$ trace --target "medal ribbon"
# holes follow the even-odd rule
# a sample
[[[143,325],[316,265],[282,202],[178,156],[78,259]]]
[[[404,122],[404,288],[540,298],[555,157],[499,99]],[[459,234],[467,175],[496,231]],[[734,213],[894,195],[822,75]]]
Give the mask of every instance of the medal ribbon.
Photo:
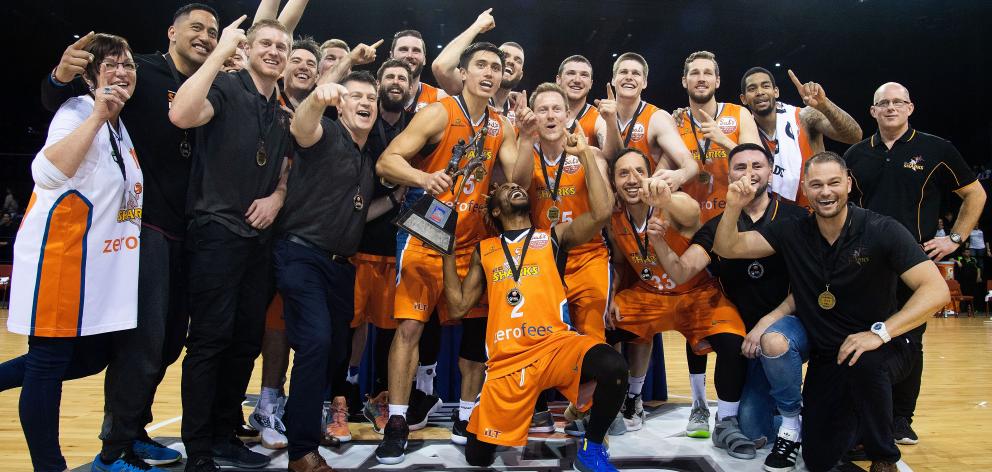
[[[519,287],[519,282],[525,257],[528,250],[531,239],[535,231],[535,227],[531,227],[528,231],[521,253],[519,266],[515,264],[511,253],[510,252],[505,236],[501,236],[500,240],[503,251],[513,279],[516,286]]]

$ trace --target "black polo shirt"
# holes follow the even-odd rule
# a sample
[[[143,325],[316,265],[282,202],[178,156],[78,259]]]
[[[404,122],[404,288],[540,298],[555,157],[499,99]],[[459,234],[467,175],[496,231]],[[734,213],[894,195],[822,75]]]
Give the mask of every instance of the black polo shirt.
[[[290,152],[289,115],[280,108],[275,89],[270,97],[263,96],[257,89],[247,69],[234,73],[219,73],[206,96],[214,110],[214,117],[199,129],[191,176],[187,212],[197,222],[213,221],[221,224],[234,233],[243,237],[254,237],[263,233],[251,227],[244,216],[254,200],[270,196],[277,186],[283,159]],[[259,146],[263,141],[266,154],[264,165],[259,165],[257,157]]]
[[[822,237],[813,214],[802,218],[779,219],[756,229],[785,261],[797,307],[797,314],[808,332],[812,350],[821,353],[835,353],[848,335],[869,330],[873,323],[885,320],[897,311],[896,287],[903,272],[928,259],[920,246],[904,227],[892,218],[848,204],[845,228],[832,246]],[[836,305],[827,311],[818,305],[818,297],[826,288],[828,282],[830,291],[836,298]]]
[[[380,216],[366,223],[363,235],[358,252],[375,255],[392,257],[396,256],[396,240],[397,228],[393,223],[399,212],[400,207],[396,206]],[[377,160],[388,145],[406,126],[413,117],[413,113],[402,112],[396,123],[390,124],[382,118],[381,113],[371,131],[367,145],[374,160]],[[383,185],[379,177],[375,176],[373,199],[383,198],[395,190]]]
[[[726,295],[737,307],[747,330],[750,331],[760,319],[778,306],[788,296],[790,283],[784,260],[780,254],[758,259],[724,259],[711,251],[717,227],[722,218],[723,212],[708,221],[694,235],[691,244],[697,244],[709,253],[711,260],[709,270],[713,275],[718,277]],[[761,217],[754,222],[743,210],[737,222],[737,229],[742,232],[756,230],[779,220],[804,217],[809,213],[799,206],[778,200],[772,200]]]
[[[854,145],[843,155],[854,181],[849,200],[865,208],[892,217],[905,226],[917,241],[922,243],[933,238],[937,230],[937,224],[943,196],[950,191],[955,191],[975,181],[976,177],[956,148],[947,140],[909,128],[905,134],[895,141],[891,149],[887,148],[878,133]]]
[[[303,239],[329,253],[347,257],[353,255],[357,250],[361,239],[366,216],[373,193],[375,156],[367,145],[360,149],[342,124],[324,117],[320,120],[323,131],[320,140],[308,148],[297,148],[288,180],[288,190],[279,225],[280,233],[288,233]],[[356,192],[360,195],[363,203],[361,209],[355,209]]]
[[[184,235],[186,227],[185,215],[187,191],[192,157],[183,157],[179,149],[184,138],[193,150],[195,129],[182,130],[171,123],[168,114],[172,98],[187,77],[173,69],[162,53],[134,55],[134,60],[138,67],[134,92],[121,111],[121,118],[124,122],[132,139],[143,173],[143,202],[142,225],[156,228],[175,238],[180,238]],[[74,96],[87,93],[87,86],[80,77],[63,86],[55,85],[47,75],[41,86],[43,106],[55,112],[65,101]]]

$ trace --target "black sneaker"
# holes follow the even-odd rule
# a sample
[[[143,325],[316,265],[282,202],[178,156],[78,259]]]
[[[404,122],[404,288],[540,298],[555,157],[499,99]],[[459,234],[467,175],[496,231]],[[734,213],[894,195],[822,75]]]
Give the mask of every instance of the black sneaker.
[[[779,433],[775,440],[772,450],[764,462],[764,470],[770,472],[789,472],[795,469],[799,449],[800,445],[798,432],[787,430]]]
[[[914,445],[918,443],[919,439],[916,433],[911,427],[911,418],[896,416],[898,417],[894,417],[893,426],[893,435],[896,443],[903,445]]]
[[[360,390],[360,386],[357,384],[353,384],[349,382],[346,382],[346,397],[349,408],[349,421],[359,422],[363,419],[362,411],[364,404]]]
[[[235,438],[233,438],[228,441],[216,444],[212,448],[212,452],[214,461],[218,466],[227,467],[246,468],[251,469],[262,468],[268,465],[271,459],[268,456],[252,451],[242,442]]]
[[[210,457],[201,457],[199,458],[192,458],[187,460],[184,470],[184,472],[218,472],[221,470]]]
[[[384,429],[384,437],[376,449],[375,456],[379,463],[388,465],[399,464],[405,459],[405,450],[407,446],[409,431],[406,419],[400,415],[391,415]]]
[[[467,433],[468,420],[461,420],[459,416],[459,408],[454,408],[452,416],[452,424],[451,441],[455,444],[461,445],[463,446],[467,444],[468,432]]]
[[[434,395],[428,395],[417,389],[412,389],[410,397],[410,402],[406,417],[408,426],[411,431],[416,431],[424,428],[428,422],[430,414],[434,413],[443,405],[443,401],[438,397]]]
[[[236,428],[235,433],[238,438],[243,440],[248,439],[257,440],[259,436],[260,432],[249,425],[249,424],[244,423]]]

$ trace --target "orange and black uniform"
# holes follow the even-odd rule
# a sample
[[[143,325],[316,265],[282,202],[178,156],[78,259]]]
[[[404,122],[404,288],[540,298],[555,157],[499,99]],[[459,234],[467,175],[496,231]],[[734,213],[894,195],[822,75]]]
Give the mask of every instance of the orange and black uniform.
[[[544,156],[536,146],[533,152],[534,168],[529,194],[532,198],[531,220],[538,229],[547,230],[559,222],[566,222],[590,211],[589,198],[586,182],[586,172],[600,173],[599,168],[587,169],[582,166],[578,157],[570,155]],[[601,232],[587,242],[571,249],[565,269],[565,281],[573,325],[580,333],[605,341],[605,326],[604,321],[611,285],[611,270],[609,262],[609,253]],[[557,217],[555,221],[550,220],[552,215]]]
[[[481,441],[496,445],[516,446],[525,445],[535,401],[544,389],[556,388],[578,407],[586,410],[591,404],[591,389],[580,394],[580,374],[586,353],[601,342],[570,330],[566,298],[560,268],[566,262],[560,258],[557,239],[552,233],[532,228],[518,233],[511,240],[508,233],[479,242],[480,261],[487,285],[489,313],[486,333],[487,365],[488,369],[479,404],[472,415],[467,429]],[[510,305],[506,295],[515,288],[520,292],[519,304]],[[519,270],[519,280],[515,281],[507,256],[508,251]]]
[[[652,157],[652,168],[660,156],[652,153],[651,145],[648,134],[650,120],[653,115],[659,108],[642,100],[636,109],[632,119],[622,127],[618,121],[617,125],[620,131],[621,144],[621,148],[632,148],[637,149],[646,155]]]
[[[581,129],[587,140],[590,146],[599,146],[595,130],[595,126],[599,116],[598,108],[589,104],[585,104],[583,108],[576,117],[568,128],[569,132],[573,132],[577,129]]]
[[[671,330],[680,331],[696,353],[710,352],[711,348],[705,338],[714,334],[726,333],[745,336],[744,326],[737,310],[723,294],[716,279],[703,269],[684,284],[676,284],[666,273],[657,260],[653,247],[644,238],[644,225],[633,229],[625,209],[620,209],[612,214],[611,225],[614,244],[640,279],[633,287],[620,291],[613,299],[622,317],[616,326],[637,336],[635,342],[648,343],[654,334]],[[665,235],[665,241],[675,253],[681,255],[690,247],[690,240],[671,228]],[[640,238],[646,249],[646,256],[642,252],[636,238]]]
[[[694,159],[699,165],[700,170],[696,177],[684,183],[681,189],[698,202],[701,210],[701,220],[705,222],[718,214],[722,213],[726,206],[726,195],[729,182],[729,167],[728,158],[729,150],[703,137],[699,123],[695,121],[690,112],[686,111],[678,128],[679,134]],[[717,103],[717,113],[713,117],[722,132],[734,143],[738,143],[740,138],[740,121],[742,106],[728,103]]]
[[[442,98],[439,102],[447,111],[448,121],[440,141],[436,144],[427,146],[411,163],[415,168],[428,173],[444,170],[449,163],[453,148],[461,142],[470,143],[477,132],[483,132],[481,152],[485,157],[483,167],[485,174],[479,181],[474,174],[463,180],[459,178],[452,190],[438,194],[436,198],[454,208],[458,215],[454,246],[459,273],[462,277],[467,273],[472,253],[477,243],[491,234],[484,221],[487,191],[495,162],[504,139],[503,121],[494,109],[487,107],[483,120],[473,124],[460,96]],[[441,255],[404,231],[397,233],[397,283],[393,315],[397,319],[413,319],[426,322],[436,306],[443,323],[447,320],[447,308],[441,296],[443,289],[439,275],[441,271]],[[483,303],[471,310],[467,318],[485,317],[487,311]],[[406,200],[413,203],[425,194],[421,188],[408,191]],[[463,159],[463,163],[476,154],[473,147]],[[464,186],[456,204],[454,198],[458,186]]]
[[[414,97],[413,103],[406,110],[407,112],[416,113],[428,105],[439,101],[439,90],[438,88],[425,83],[421,82],[419,87]]]

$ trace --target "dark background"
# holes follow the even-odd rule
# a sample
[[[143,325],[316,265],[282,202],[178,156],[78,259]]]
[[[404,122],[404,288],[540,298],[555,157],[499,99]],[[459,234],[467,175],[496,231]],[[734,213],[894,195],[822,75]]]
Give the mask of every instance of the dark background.
[[[907,85],[916,108],[911,125],[953,141],[972,165],[987,163],[992,139],[988,21],[992,8],[990,1],[854,0],[780,1],[776,0],[682,1],[587,0],[567,1],[506,0],[484,3],[432,0],[408,1],[347,1],[311,0],[296,33],[313,35],[319,42],[334,36],[352,44],[388,39],[379,50],[379,63],[388,55],[389,39],[394,31],[407,28],[420,29],[427,43],[428,65],[443,45],[469,25],[482,10],[492,5],[497,28],[479,38],[499,44],[509,39],[523,44],[527,56],[522,86],[531,89],[541,82],[552,81],[562,58],[579,52],[594,63],[595,82],[590,99],[602,96],[615,54],[631,50],[643,54],[651,64],[646,99],[668,111],[687,104],[680,82],[683,60],[691,51],[706,49],[716,53],[723,77],[717,100],[738,102],[740,76],[750,66],[761,65],[775,72],[783,102],[802,105],[785,72],[791,67],[801,80],[821,82],[829,98],[853,115],[868,136],[877,128],[867,111],[876,87],[889,80]],[[19,1],[5,2],[6,16],[3,41],[9,58],[3,75],[9,103],[0,117],[0,182],[13,182],[22,194],[31,190],[28,163],[43,143],[50,115],[39,105],[38,90],[41,79],[50,72],[74,36],[93,30],[126,36],[135,52],[166,51],[166,32],[176,8],[188,1]],[[244,12],[252,17],[259,2],[249,0],[205,1],[220,11],[222,27]],[[828,148],[841,152],[846,148],[828,140]],[[433,83],[427,66],[424,80]]]

